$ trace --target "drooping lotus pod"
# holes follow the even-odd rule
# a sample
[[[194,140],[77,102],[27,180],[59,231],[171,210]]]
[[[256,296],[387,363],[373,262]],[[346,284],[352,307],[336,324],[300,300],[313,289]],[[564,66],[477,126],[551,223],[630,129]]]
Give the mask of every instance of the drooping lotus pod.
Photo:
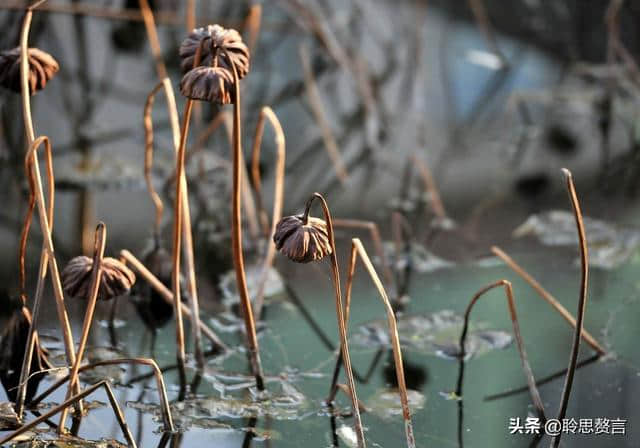
[[[59,66],[56,60],[49,54],[36,48],[27,49],[29,70],[28,77],[29,91],[31,95],[38,91],[43,89],[47,83],[59,71]],[[20,48],[17,47],[10,50],[0,52],[0,85],[17,93],[21,93],[20,54]]]
[[[327,226],[325,221],[321,219],[300,215],[283,217],[277,224],[273,239],[277,249],[293,261],[301,263],[306,263],[319,260],[332,253],[332,250],[327,231]]]
[[[105,257],[102,261],[102,273],[100,285],[98,289],[98,300],[109,300],[127,293],[131,288],[135,282],[136,278],[134,273],[122,263],[116,259],[109,257]],[[93,264],[93,260],[86,256],[78,256],[69,261],[61,273],[61,279],[64,290],[70,297],[86,299],[89,297],[91,285],[91,275]]]
[[[250,65],[250,56],[248,48],[242,40],[240,33],[233,29],[227,29],[219,25],[208,25],[204,27],[192,30],[182,43],[179,52],[181,60],[181,68],[183,75],[193,69],[196,54],[201,47],[199,66],[221,66],[232,72],[229,58],[235,66],[240,80],[249,73]],[[217,61],[212,61],[213,57],[217,57]]]
[[[233,86],[233,75],[226,68],[220,67],[199,66],[187,72],[183,77],[180,84],[180,89],[183,96],[195,100],[206,101],[223,105],[233,103],[235,98]]]

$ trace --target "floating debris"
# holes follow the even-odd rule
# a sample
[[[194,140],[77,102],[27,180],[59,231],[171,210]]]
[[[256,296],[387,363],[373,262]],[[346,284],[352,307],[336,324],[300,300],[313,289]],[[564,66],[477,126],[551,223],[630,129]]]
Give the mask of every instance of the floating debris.
[[[625,263],[640,247],[640,231],[629,229],[622,229],[606,222],[590,218],[584,216],[584,222],[589,250],[589,262],[590,266],[606,269],[613,269]],[[522,224],[514,230],[513,236],[517,238],[529,235],[535,236],[542,244],[550,246],[576,246],[578,239],[574,215],[570,212],[558,210],[554,210],[532,215]]]
[[[402,407],[399,394],[397,389],[380,389],[367,401],[366,406],[369,411],[374,414],[385,420],[390,420],[396,417],[402,417]],[[409,389],[407,395],[409,407],[413,413],[418,410],[423,409],[426,401],[426,397],[418,391]]]
[[[434,355],[449,359],[457,359],[459,352],[459,339],[464,321],[463,317],[450,310],[443,310],[434,313],[398,316],[397,323],[400,341],[403,350],[410,350],[427,355]],[[470,327],[465,346],[466,359],[484,354],[495,349],[504,349],[512,343],[512,336],[505,331],[488,329],[487,325],[476,321]],[[366,347],[391,347],[388,333],[386,320],[376,320],[360,326],[351,339],[352,343]]]
[[[341,425],[341,426],[337,428],[336,433],[338,436],[345,444],[349,448],[356,448],[358,447],[356,434],[353,428],[345,425]]]
[[[279,296],[284,296],[285,292],[284,282],[278,271],[271,266],[268,271],[264,291],[264,297],[267,304],[269,299],[273,299]],[[224,302],[228,306],[239,303],[239,298],[236,288],[237,284],[236,282],[235,271],[232,270],[222,275],[219,285],[224,298]],[[258,292],[262,271],[262,265],[254,265],[246,266],[247,285],[250,297],[256,297]]]
[[[244,394],[238,397],[234,396],[193,398],[172,404],[171,409],[175,424],[181,430],[186,430],[192,427],[210,429],[212,428],[231,431],[238,430],[226,423],[223,419],[239,419],[263,417],[267,416],[276,420],[299,420],[317,413],[317,410],[311,407],[311,402],[292,384],[282,381],[280,391],[274,392],[272,387],[269,391],[261,392],[260,398],[256,398],[253,394]],[[157,421],[160,421],[160,406],[155,403],[128,402],[127,406],[156,416]]]
[[[7,430],[16,429],[20,423],[17,415],[14,410],[13,403],[9,402],[0,402],[0,430]]]
[[[454,262],[441,258],[429,251],[426,247],[421,244],[415,243],[411,243],[408,253],[404,249],[398,258],[396,248],[394,242],[384,242],[384,247],[385,255],[391,264],[398,270],[403,270],[409,263],[412,268],[421,273],[432,272],[441,269],[450,268],[455,266]]]
[[[112,439],[88,440],[83,439],[69,435],[63,435],[56,438],[47,438],[43,435],[42,438],[33,438],[29,437],[29,440],[13,445],[16,448],[126,448],[126,445]]]

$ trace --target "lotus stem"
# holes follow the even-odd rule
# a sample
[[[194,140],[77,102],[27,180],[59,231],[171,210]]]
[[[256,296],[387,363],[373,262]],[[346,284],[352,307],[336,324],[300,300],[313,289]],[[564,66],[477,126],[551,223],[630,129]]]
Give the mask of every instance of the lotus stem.
[[[170,118],[175,153],[178,158],[181,144],[186,145],[186,135],[183,142],[174,92],[166,70],[153,13],[148,4],[148,0],[139,0],[140,7],[143,17],[146,30],[156,65],[157,76],[162,81],[167,103],[167,107]],[[189,292],[191,312],[199,321],[199,305],[193,246],[193,242],[188,190],[185,172],[181,177],[177,177],[181,186],[177,190],[182,190],[181,203],[181,210],[182,228],[184,241],[183,248],[185,260],[187,287]],[[197,324],[192,327],[197,365],[200,369],[204,367],[204,357],[202,347],[200,328]],[[184,168],[184,154],[182,163]]]
[[[232,217],[232,248],[233,262],[236,275],[237,287],[240,298],[248,341],[248,353],[252,372],[256,380],[256,385],[259,391],[264,390],[264,381],[253,312],[248,290],[244,265],[244,256],[243,251],[241,209],[242,172],[243,164],[241,138],[241,104],[239,80],[237,71],[232,59],[226,55],[232,69],[235,93],[233,131],[233,162]]]
[[[75,363],[75,356],[74,345],[70,326],[64,303],[64,297],[53,246],[51,228],[49,224],[49,215],[53,216],[53,209],[54,189],[50,186],[54,185],[50,140],[44,135],[34,140],[30,146],[25,159],[25,168],[28,173],[29,183],[34,190],[42,232],[44,237],[39,269],[38,280],[34,302],[34,310],[21,373],[21,385],[25,390],[19,390],[18,398],[21,402],[18,408],[22,411],[33,350],[29,349],[35,345],[36,327],[47,269],[49,269],[52,279],[54,295],[56,302],[56,308],[61,327],[68,365]],[[47,154],[47,166],[49,190],[49,209],[47,209],[44,197],[42,182],[37,161],[37,150],[43,143]]]
[[[167,288],[148,268],[130,252],[126,250],[121,250],[120,255],[124,261],[132,266],[151,286],[168,304],[174,304],[174,297],[172,291]],[[181,308],[185,316],[190,319],[192,325],[198,325],[202,333],[210,340],[214,347],[218,347],[225,351],[230,350],[214,331],[200,320],[196,320],[188,306],[181,303]]]
[[[114,413],[127,442],[130,447],[136,448],[135,441],[129,429],[121,409],[108,381],[104,380],[88,387],[78,394],[66,400],[61,404],[32,421],[0,439],[0,445],[3,445],[30,430],[58,413],[67,409],[77,403],[96,390],[101,387],[105,389],[111,406]]]
[[[518,264],[507,254],[500,247],[494,246],[490,249],[494,254],[500,258],[515,272],[522,278],[546,301],[574,328],[576,328],[576,320],[570,312],[550,293],[534,278]],[[605,355],[606,351],[588,331],[583,328],[581,338],[589,345],[601,356]]]
[[[474,306],[481,297],[489,291],[498,287],[504,287],[514,334],[516,341],[517,347],[521,360],[522,367],[526,378],[532,402],[538,414],[541,418],[545,419],[544,406],[537,389],[535,379],[529,363],[520,330],[519,322],[517,316],[513,291],[511,283],[506,280],[500,280],[484,287],[474,294],[464,313],[464,323],[459,342],[460,359],[464,361],[465,355],[465,345],[469,324],[470,314]],[[458,385],[457,395],[461,395],[461,381]]]
[[[347,338],[345,312],[343,308],[339,271],[333,226],[331,215],[327,202],[320,193],[315,192],[307,202],[304,213],[305,219],[308,215],[313,201],[317,199],[320,201],[327,226],[327,232],[330,245],[332,250],[330,256],[332,271],[332,277],[335,294],[336,310],[340,339],[341,350],[337,362],[343,361],[347,378],[347,384],[350,393],[353,413],[355,420],[355,430],[359,448],[363,448],[366,446],[362,424],[358,405],[358,401],[350,358]],[[327,403],[332,403],[335,395],[336,386],[332,384],[330,392],[330,399],[326,399]]]
[[[409,157],[417,167],[425,189],[429,196],[431,207],[434,213],[439,219],[443,219],[447,218],[447,214],[440,196],[437,185],[427,164],[419,157],[415,153]]]
[[[157,364],[153,359],[143,358],[122,358],[118,359],[111,359],[99,361],[79,367],[78,373],[94,369],[101,366],[113,365],[130,364],[145,365],[151,367],[156,380],[160,404],[162,411],[163,422],[165,431],[175,431],[174,427],[164,379],[161,371]],[[55,383],[33,400],[34,405],[38,404],[45,398],[58,389],[66,382],[70,379],[70,375],[66,375]]]
[[[392,344],[392,348],[404,423],[407,443],[407,448],[414,448],[416,446],[408,400],[401,349],[394,310],[382,283],[360,239],[354,238],[352,242],[351,255],[349,267],[346,294],[346,311],[345,313],[346,325],[348,325],[350,302],[356,263],[358,255],[365,266],[369,275],[378,291],[386,311]]]
[[[164,207],[162,200],[154,188],[152,180],[153,148],[154,135],[153,132],[153,122],[151,114],[156,93],[165,85],[161,80],[152,90],[147,97],[144,109],[144,114],[143,118],[145,134],[145,144],[144,175],[148,191],[156,211],[154,230],[155,241],[159,241],[161,228],[162,218]]]
[[[379,257],[383,278],[385,283],[393,288],[393,274],[387,259],[385,253],[378,225],[372,221],[353,219],[342,219],[334,218],[333,223],[334,227],[353,228],[362,229],[368,231],[375,250],[375,254]]]
[[[251,172],[257,200],[258,215],[262,222],[265,233],[268,239],[267,250],[263,263],[258,285],[257,295],[255,299],[255,313],[259,319],[264,301],[264,293],[269,271],[273,263],[276,251],[275,246],[271,241],[270,236],[274,234],[276,226],[281,217],[284,197],[284,185],[286,150],[284,132],[276,115],[270,107],[266,106],[261,109],[257,125],[253,144],[251,164]],[[263,205],[259,165],[261,145],[265,120],[270,122],[275,132],[276,156],[275,182],[274,189],[274,200],[270,227],[269,227]]]
[[[565,418],[573,381],[575,373],[580,344],[587,299],[588,287],[588,251],[587,242],[582,214],[571,172],[567,169],[562,169],[567,184],[567,188],[571,202],[577,227],[581,260],[581,276],[577,315],[576,325],[574,331],[573,339],[568,368],[558,412],[557,418],[560,422]],[[552,441],[550,446],[556,448],[560,445],[561,431]]]
[[[78,371],[83,357],[92,323],[102,276],[102,263],[106,242],[106,227],[104,223],[100,222],[96,227],[93,260],[91,274],[91,280],[90,293],[87,298],[87,307],[84,319],[81,338],[75,360],[70,375],[69,385],[67,393],[67,399],[73,395],[73,391],[78,381]],[[68,413],[68,407],[61,411],[59,427],[59,434],[64,430],[66,418]]]

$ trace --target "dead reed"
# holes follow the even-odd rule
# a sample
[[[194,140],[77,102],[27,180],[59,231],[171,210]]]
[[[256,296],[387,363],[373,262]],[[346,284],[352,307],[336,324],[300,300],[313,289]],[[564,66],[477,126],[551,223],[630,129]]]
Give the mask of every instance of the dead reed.
[[[588,251],[587,242],[581,208],[577,195],[571,172],[566,168],[562,170],[566,181],[567,187],[575,218],[578,236],[581,264],[581,277],[576,322],[568,367],[558,412],[557,418],[560,422],[565,418],[575,372],[583,327],[583,323],[586,307],[588,288]],[[562,432],[560,432],[553,439],[550,446],[554,448],[558,448]]]

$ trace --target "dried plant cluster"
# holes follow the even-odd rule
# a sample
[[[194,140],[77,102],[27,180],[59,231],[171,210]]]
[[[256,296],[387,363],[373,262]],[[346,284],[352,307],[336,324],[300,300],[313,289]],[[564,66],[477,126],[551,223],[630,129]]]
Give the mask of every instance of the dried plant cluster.
[[[231,253],[242,314],[249,366],[259,392],[254,399],[261,400],[266,387],[255,321],[260,319],[267,275],[278,251],[297,264],[328,261],[331,271],[340,346],[326,403],[334,419],[333,403],[339,390],[348,392],[358,448],[367,446],[361,415],[365,410],[358,399],[347,331],[357,259],[361,260],[381,299],[388,324],[393,365],[408,448],[427,442],[415,440],[396,314],[403,307],[408,287],[408,275],[397,275],[386,261],[379,230],[374,223],[349,219],[333,220],[325,196],[316,192],[309,198],[302,214],[282,217],[286,150],[284,133],[275,112],[267,106],[260,109],[252,147],[251,168],[252,190],[247,186],[242,141],[241,81],[250,74],[250,48],[238,31],[213,24],[191,30],[179,48],[181,74],[180,91],[185,98],[182,118],[178,113],[176,101],[158,40],[154,16],[146,0],[139,1],[159,80],[144,104],[144,177],[157,215],[153,227],[154,248],[139,259],[127,250],[121,250],[119,259],[104,256],[107,244],[107,224],[97,223],[92,257],[81,255],[71,259],[60,273],[52,236],[55,190],[51,142],[47,136],[35,136],[29,99],[33,93],[44,88],[60,68],[51,55],[27,45],[33,13],[39,2],[26,11],[19,47],[0,53],[0,84],[21,94],[26,136],[25,176],[30,186],[30,198],[20,243],[21,302],[5,329],[1,338],[17,348],[0,360],[0,377],[15,405],[20,427],[0,439],[3,445],[59,413],[58,433],[66,433],[69,412],[76,424],[83,416],[83,399],[96,390],[104,389],[128,446],[137,446],[107,378],[82,389],[79,373],[102,365],[131,364],[151,367],[156,381],[164,431],[168,434],[176,432],[163,376],[155,360],[143,358],[121,358],[83,364],[97,301],[113,301],[128,294],[138,279],[148,296],[136,304],[146,324],[153,330],[175,318],[177,363],[180,385],[177,401],[184,400],[190,392],[185,364],[187,359],[183,314],[191,321],[196,370],[192,385],[198,382],[205,368],[202,334],[218,352],[232,351],[200,317],[192,228],[185,164],[191,117],[197,100],[219,107],[233,105],[231,155],[226,163],[231,179],[231,247],[226,249]],[[606,352],[582,326],[587,298],[588,256],[582,214],[570,171],[564,171],[578,230],[582,275],[576,319],[499,248],[491,249],[539,292],[576,330],[557,418],[565,417],[582,338],[601,356]],[[175,191],[172,220],[172,248],[165,250],[161,232],[164,204],[153,186],[152,173],[154,143],[152,112],[155,96],[162,91],[165,95],[171,126],[175,156]],[[57,315],[65,348],[67,376],[36,397],[39,383],[51,365],[45,349],[40,345],[37,331],[45,282],[52,281]],[[503,286],[530,398],[538,414],[545,419],[545,410],[521,337],[512,284],[504,278],[479,290],[468,305],[459,344],[460,371],[456,391],[461,403],[466,341],[471,311],[484,293]],[[250,227],[250,238],[265,241],[257,297],[249,297],[244,257],[243,212],[247,198],[256,201],[255,224]],[[384,274],[381,280],[360,238],[352,238],[345,293],[342,288],[333,226],[368,230]],[[36,209],[43,238],[38,278],[31,310],[27,306],[24,261],[32,216]],[[265,122],[270,122],[275,134],[275,179],[271,217],[264,209],[259,164]],[[442,226],[447,226],[447,215],[428,167],[414,155],[410,163],[415,164],[432,199],[432,210]],[[24,410],[39,403],[64,384],[67,388],[64,402],[27,423]],[[65,296],[85,301],[86,309],[80,339],[75,341],[69,323]],[[392,226],[398,253],[403,252],[412,231],[404,216],[395,213]],[[314,82],[307,55],[302,51],[306,85],[313,92]],[[342,182],[349,177],[335,150],[332,156]],[[46,177],[46,197],[37,150],[44,150]],[[310,216],[312,204],[320,203],[323,219]],[[326,126],[324,137],[330,147],[337,146]],[[321,122],[323,113],[319,104],[312,107]],[[339,375],[344,366],[346,385],[339,384]],[[559,436],[552,441],[553,446],[559,445]]]

